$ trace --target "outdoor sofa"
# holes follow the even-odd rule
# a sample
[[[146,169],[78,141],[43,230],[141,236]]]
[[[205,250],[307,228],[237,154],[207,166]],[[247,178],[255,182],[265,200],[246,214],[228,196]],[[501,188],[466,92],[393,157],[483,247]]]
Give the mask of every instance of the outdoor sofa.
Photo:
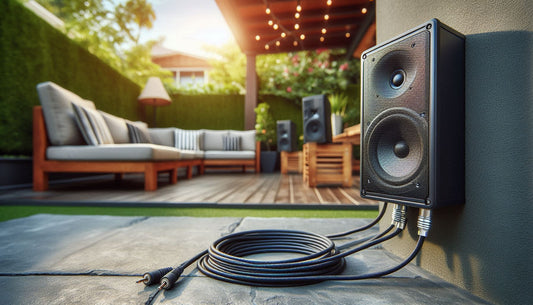
[[[41,105],[33,108],[33,187],[35,191],[44,191],[48,189],[48,174],[61,172],[82,173],[114,173],[116,179],[121,179],[124,173],[144,173],[145,190],[150,191],[156,190],[158,174],[164,172],[168,173],[171,185],[177,183],[177,170],[182,167],[187,169],[187,179],[193,176],[193,167],[198,167],[199,174],[203,174],[206,167],[242,167],[243,171],[249,166],[259,173],[260,145],[255,139],[255,131],[217,130],[185,130],[177,128],[148,128],[144,122],[133,122],[96,109],[93,102],[84,99],[52,82],[45,82],[37,85],[37,89]]]

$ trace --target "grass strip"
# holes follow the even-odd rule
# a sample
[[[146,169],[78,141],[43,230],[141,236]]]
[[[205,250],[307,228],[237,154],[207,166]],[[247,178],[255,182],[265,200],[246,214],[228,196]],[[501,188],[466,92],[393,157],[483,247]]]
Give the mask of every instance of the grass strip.
[[[5,205],[0,207],[0,221],[4,221],[39,214],[81,215],[134,216],[178,216],[201,217],[286,217],[290,218],[294,217],[301,218],[374,218],[378,215],[378,210],[346,210],[324,209],[266,209],[256,208],[252,209],[242,208],[177,208],[157,207],[153,208],[149,207],[92,207],[52,206],[14,206]]]

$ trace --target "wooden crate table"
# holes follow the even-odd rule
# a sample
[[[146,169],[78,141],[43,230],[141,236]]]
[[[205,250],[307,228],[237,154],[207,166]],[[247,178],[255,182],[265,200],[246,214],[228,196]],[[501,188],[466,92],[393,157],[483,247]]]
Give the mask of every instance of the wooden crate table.
[[[289,172],[296,172],[301,174],[303,171],[303,153],[302,151],[290,152],[285,151],[281,151],[280,158],[281,168],[281,172],[282,174],[286,174]]]
[[[352,187],[352,143],[346,143],[321,144],[313,143],[306,143],[303,147],[304,164],[303,177],[304,182],[310,187],[314,187],[320,184],[341,184],[345,187]]]

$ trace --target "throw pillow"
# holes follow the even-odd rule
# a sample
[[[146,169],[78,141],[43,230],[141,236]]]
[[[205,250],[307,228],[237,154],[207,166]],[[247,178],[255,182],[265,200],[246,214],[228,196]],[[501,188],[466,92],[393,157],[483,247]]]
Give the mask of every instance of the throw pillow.
[[[74,111],[75,120],[77,125],[81,132],[83,137],[88,145],[110,144],[114,143],[113,139],[105,121],[102,116],[98,111],[91,109],[83,107],[74,103],[71,103]]]
[[[126,122],[126,123],[128,130],[130,141],[132,143],[151,143],[151,139],[147,128],[145,128],[139,124],[136,124],[132,122]]]
[[[74,117],[77,125],[85,141],[89,145],[98,145],[98,140],[93,130],[89,120],[86,115],[83,108],[74,103],[71,103],[74,111]]]
[[[194,151],[200,150],[200,139],[201,131],[197,130],[189,130],[175,129],[175,146],[177,149],[188,150],[196,150]]]
[[[114,141],[110,131],[102,115],[96,110],[91,109],[87,108],[84,108],[85,115],[86,115],[98,140],[98,144],[114,144]]]
[[[241,137],[239,136],[224,135],[222,141],[223,139],[223,149],[226,151],[237,151],[241,150]]]

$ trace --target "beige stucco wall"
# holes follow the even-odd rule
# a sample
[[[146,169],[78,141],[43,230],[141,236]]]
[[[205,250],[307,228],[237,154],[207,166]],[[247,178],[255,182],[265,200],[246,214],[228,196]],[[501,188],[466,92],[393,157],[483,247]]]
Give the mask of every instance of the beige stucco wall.
[[[439,277],[468,290],[484,299],[497,304],[528,304],[533,298],[532,240],[530,230],[533,200],[533,7],[532,0],[491,1],[487,0],[431,0],[377,0],[377,38],[378,44],[406,31],[432,18],[436,18],[466,35],[466,99],[465,103],[466,117],[466,202],[464,206],[434,211],[433,228],[416,263]],[[385,248],[404,258],[415,245],[417,210],[409,209],[410,225],[400,238],[386,244]],[[390,223],[388,219],[381,222],[382,229]]]

